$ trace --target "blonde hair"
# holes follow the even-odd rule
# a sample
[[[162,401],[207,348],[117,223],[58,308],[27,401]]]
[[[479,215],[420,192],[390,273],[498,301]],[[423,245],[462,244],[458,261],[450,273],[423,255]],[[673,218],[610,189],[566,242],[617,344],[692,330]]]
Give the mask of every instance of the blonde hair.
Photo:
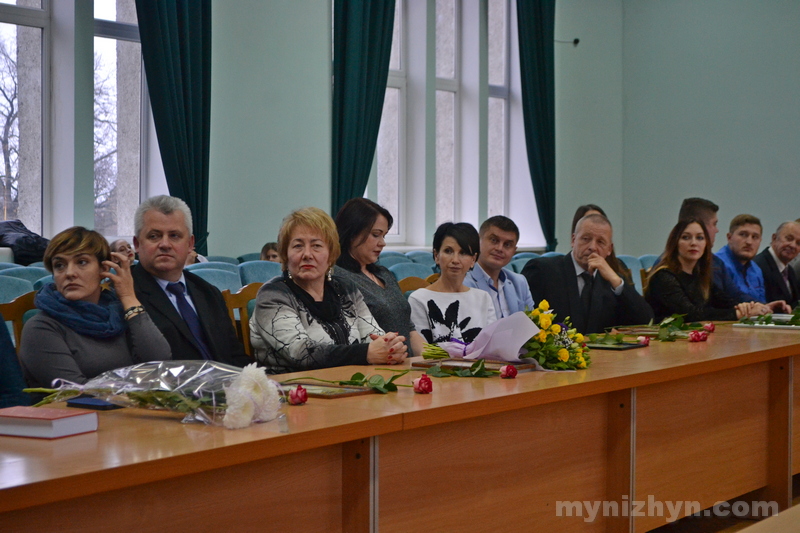
[[[329,250],[329,267],[333,266],[340,255],[340,247],[338,233],[335,223],[331,217],[321,209],[314,207],[308,207],[295,210],[283,219],[278,238],[278,252],[285,271],[288,267],[288,251],[289,243],[295,230],[301,227],[306,227],[320,232]]]
[[[44,254],[43,261],[45,267],[49,272],[53,273],[52,262],[55,255],[62,254],[76,254],[85,253],[95,256],[100,264],[110,256],[110,250],[109,245],[105,238],[99,233],[93,230],[89,230],[83,227],[76,226],[67,229],[56,235],[50,242]]]

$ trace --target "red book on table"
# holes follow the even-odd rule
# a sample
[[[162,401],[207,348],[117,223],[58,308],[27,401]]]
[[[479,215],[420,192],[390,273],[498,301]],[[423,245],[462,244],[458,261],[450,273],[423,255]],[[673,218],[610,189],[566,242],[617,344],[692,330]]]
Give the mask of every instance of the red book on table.
[[[29,437],[51,439],[95,431],[98,427],[98,417],[95,411],[80,409],[62,409],[19,406],[0,409],[0,435]]]

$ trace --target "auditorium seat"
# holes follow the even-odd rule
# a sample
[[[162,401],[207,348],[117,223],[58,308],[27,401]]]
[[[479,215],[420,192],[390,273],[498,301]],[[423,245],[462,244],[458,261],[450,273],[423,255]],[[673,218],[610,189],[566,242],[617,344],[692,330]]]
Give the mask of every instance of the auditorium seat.
[[[424,279],[433,274],[432,269],[428,266],[412,262],[396,263],[388,268],[398,281],[408,277],[415,276]]]
[[[226,262],[205,262],[201,263],[197,263],[186,266],[186,270],[193,271],[201,269],[212,269],[223,270],[231,272],[238,274],[239,270],[237,264],[233,264]]]
[[[263,284],[277,276],[282,275],[282,267],[280,263],[258,260],[256,261],[249,261],[238,265],[241,281],[244,286],[257,282]]]

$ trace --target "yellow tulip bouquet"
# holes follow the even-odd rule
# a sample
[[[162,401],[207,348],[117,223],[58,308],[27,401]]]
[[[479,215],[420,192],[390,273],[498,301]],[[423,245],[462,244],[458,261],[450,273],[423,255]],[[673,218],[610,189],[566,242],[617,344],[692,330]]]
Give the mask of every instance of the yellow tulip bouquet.
[[[571,323],[568,316],[562,323],[555,323],[556,314],[550,310],[548,300],[542,300],[536,309],[525,311],[527,315],[541,330],[522,346],[528,352],[520,356],[520,359],[533,358],[544,368],[550,370],[574,370],[587,368],[591,363],[589,349],[585,344],[584,336],[571,327]]]

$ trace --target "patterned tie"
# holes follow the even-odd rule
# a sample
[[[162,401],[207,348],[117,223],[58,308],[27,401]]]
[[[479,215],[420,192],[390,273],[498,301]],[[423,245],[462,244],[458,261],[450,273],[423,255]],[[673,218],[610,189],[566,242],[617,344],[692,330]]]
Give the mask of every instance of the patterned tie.
[[[789,266],[788,266],[783,269],[782,274],[783,281],[789,292],[791,295],[792,289],[792,288],[789,281]]]
[[[167,290],[176,296],[178,307],[180,313],[196,340],[199,346],[202,357],[206,360],[212,360],[209,348],[206,343],[205,338],[198,316],[185,297],[185,288],[183,284],[179,282],[172,282],[167,284]]]
[[[584,285],[580,295],[581,301],[588,320],[588,314],[591,302],[592,291],[593,285],[593,276],[589,272],[585,271],[579,275],[584,281]]]

